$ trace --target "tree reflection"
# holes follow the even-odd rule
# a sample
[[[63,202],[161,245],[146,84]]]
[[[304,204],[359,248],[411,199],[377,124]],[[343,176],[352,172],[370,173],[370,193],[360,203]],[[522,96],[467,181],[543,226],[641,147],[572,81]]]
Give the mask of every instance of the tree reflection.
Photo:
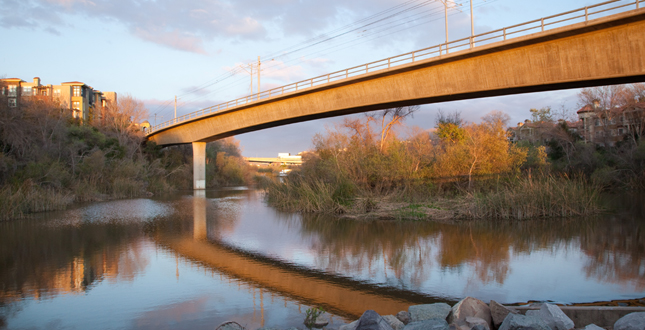
[[[372,221],[367,222],[339,219],[322,215],[303,215],[302,220],[298,217],[281,217],[292,226],[301,221],[301,233],[312,242],[310,248],[317,253],[316,265],[334,273],[366,274],[371,277],[378,273],[386,277],[389,285],[402,286],[417,290],[424,281],[428,280],[432,269],[437,266],[441,271],[460,272],[468,266],[471,276],[469,285],[496,283],[502,286],[509,275],[512,258],[538,251],[566,251],[570,249],[581,250],[588,258],[583,271],[590,277],[599,281],[634,286],[636,290],[645,290],[645,239],[642,220],[628,215],[579,219],[553,219],[516,222],[486,221],[446,224],[426,222]]]
[[[40,220],[23,220],[14,222],[3,223],[0,232],[0,301],[7,302],[26,297],[45,298],[58,294],[84,292],[97,282],[105,279],[118,280],[131,280],[148,265],[148,261],[143,252],[144,246],[142,240],[142,224],[115,222],[91,223],[82,223],[74,225],[50,226]]]

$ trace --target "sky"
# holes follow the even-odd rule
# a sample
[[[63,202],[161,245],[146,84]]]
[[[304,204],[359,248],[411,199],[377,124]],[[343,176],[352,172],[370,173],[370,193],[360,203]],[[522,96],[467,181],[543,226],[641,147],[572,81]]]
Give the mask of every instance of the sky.
[[[250,83],[257,92],[257,79],[248,73],[249,65],[261,59],[261,89],[265,90],[335,71],[445,42],[444,4],[437,0],[158,0],[0,0],[0,33],[5,51],[0,52],[0,77],[30,80],[39,76],[43,84],[58,84],[69,81],[81,81],[101,91],[114,91],[121,95],[128,94],[144,102],[149,112],[148,121],[153,125],[174,118],[174,96],[178,97],[177,116],[250,94]],[[483,115],[494,110],[509,113],[512,125],[530,117],[529,109],[549,106],[558,111],[563,109],[573,113],[580,107],[577,97],[578,89],[535,93],[424,105],[405,125],[428,129],[433,127],[439,110],[445,113],[459,112],[466,121],[478,122]],[[474,29],[477,34],[594,4],[601,1],[569,0],[473,0]],[[276,157],[278,152],[296,153],[312,148],[311,138],[342,121],[342,116],[277,127],[236,136],[246,157]],[[468,0],[448,0],[448,31],[450,40],[469,37],[471,14]]]

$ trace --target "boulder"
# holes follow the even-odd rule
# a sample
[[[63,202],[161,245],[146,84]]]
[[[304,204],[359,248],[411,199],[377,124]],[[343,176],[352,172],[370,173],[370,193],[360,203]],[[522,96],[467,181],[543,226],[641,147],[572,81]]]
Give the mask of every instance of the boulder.
[[[381,317],[378,313],[373,310],[366,310],[363,314],[359,320],[355,330],[393,330],[391,326],[387,323],[383,317]]]
[[[448,324],[445,319],[436,318],[420,321],[411,322],[405,326],[403,330],[448,330],[449,328]]]
[[[420,321],[426,320],[434,318],[446,319],[449,314],[451,310],[450,304],[442,303],[433,303],[435,304],[414,305],[409,307],[410,320],[411,322]]]
[[[584,328],[582,329],[585,330],[605,330],[605,329],[594,324],[590,324],[588,325]]]
[[[494,327],[498,328],[509,313],[517,314],[519,313],[516,309],[509,307],[503,305],[491,299],[489,306],[491,313],[492,322]]]
[[[574,328],[574,323],[558,306],[551,304],[546,303],[542,305],[539,310],[531,310],[527,311],[525,315],[530,316],[534,316],[540,318],[546,322],[552,330],[568,330]]]
[[[489,327],[489,329],[492,328],[492,324],[491,313],[490,309],[488,305],[482,301],[472,297],[466,297],[453,306],[449,315],[448,320],[451,323],[455,323],[456,320],[465,320],[466,317],[477,317],[485,320]]]
[[[490,330],[490,327],[487,321],[481,318],[477,317],[473,317],[469,316],[470,317],[466,317],[464,321],[468,325],[470,329],[473,329],[478,326],[482,327],[486,330]]]
[[[339,329],[340,330],[355,330],[358,324],[359,320],[356,320],[348,324],[340,326]]]
[[[406,311],[401,311],[396,314],[397,319],[399,319],[403,324],[407,325],[411,320],[410,313]]]
[[[234,321],[229,321],[221,324],[215,329],[220,330],[244,330],[244,327],[242,326],[238,323]]]
[[[396,317],[392,315],[385,315],[387,316],[383,316],[383,317],[388,324],[395,330],[401,330],[404,328],[405,324]]]
[[[507,315],[505,319],[502,323],[498,330],[552,330],[545,321],[540,318],[533,316],[529,316],[511,313]]]
[[[645,312],[635,312],[626,315],[615,322],[613,329],[616,330],[645,330]]]
[[[475,326],[470,329],[472,330],[489,330],[489,328],[488,327],[481,324],[479,324],[475,325]]]

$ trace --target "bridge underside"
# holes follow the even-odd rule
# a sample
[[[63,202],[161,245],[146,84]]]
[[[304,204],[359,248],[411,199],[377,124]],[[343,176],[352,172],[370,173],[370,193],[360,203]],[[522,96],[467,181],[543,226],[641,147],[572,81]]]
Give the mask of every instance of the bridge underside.
[[[282,125],[323,118],[395,107],[513,94],[645,81],[645,9],[633,11],[497,43],[346,79],[304,90],[263,100],[190,121],[154,133],[147,138],[159,145],[170,145],[197,142],[207,142],[239,134]]]

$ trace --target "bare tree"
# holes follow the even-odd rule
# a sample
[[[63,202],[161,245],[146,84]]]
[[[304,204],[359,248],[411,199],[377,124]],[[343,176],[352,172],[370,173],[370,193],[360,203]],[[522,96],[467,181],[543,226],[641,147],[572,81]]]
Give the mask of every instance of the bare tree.
[[[410,106],[391,108],[376,112],[367,113],[368,120],[380,125],[380,138],[379,149],[382,153],[386,145],[388,137],[392,134],[392,129],[397,126],[401,125],[404,119],[408,117],[413,117],[413,113],[419,110],[420,106],[416,105],[414,106]]]

